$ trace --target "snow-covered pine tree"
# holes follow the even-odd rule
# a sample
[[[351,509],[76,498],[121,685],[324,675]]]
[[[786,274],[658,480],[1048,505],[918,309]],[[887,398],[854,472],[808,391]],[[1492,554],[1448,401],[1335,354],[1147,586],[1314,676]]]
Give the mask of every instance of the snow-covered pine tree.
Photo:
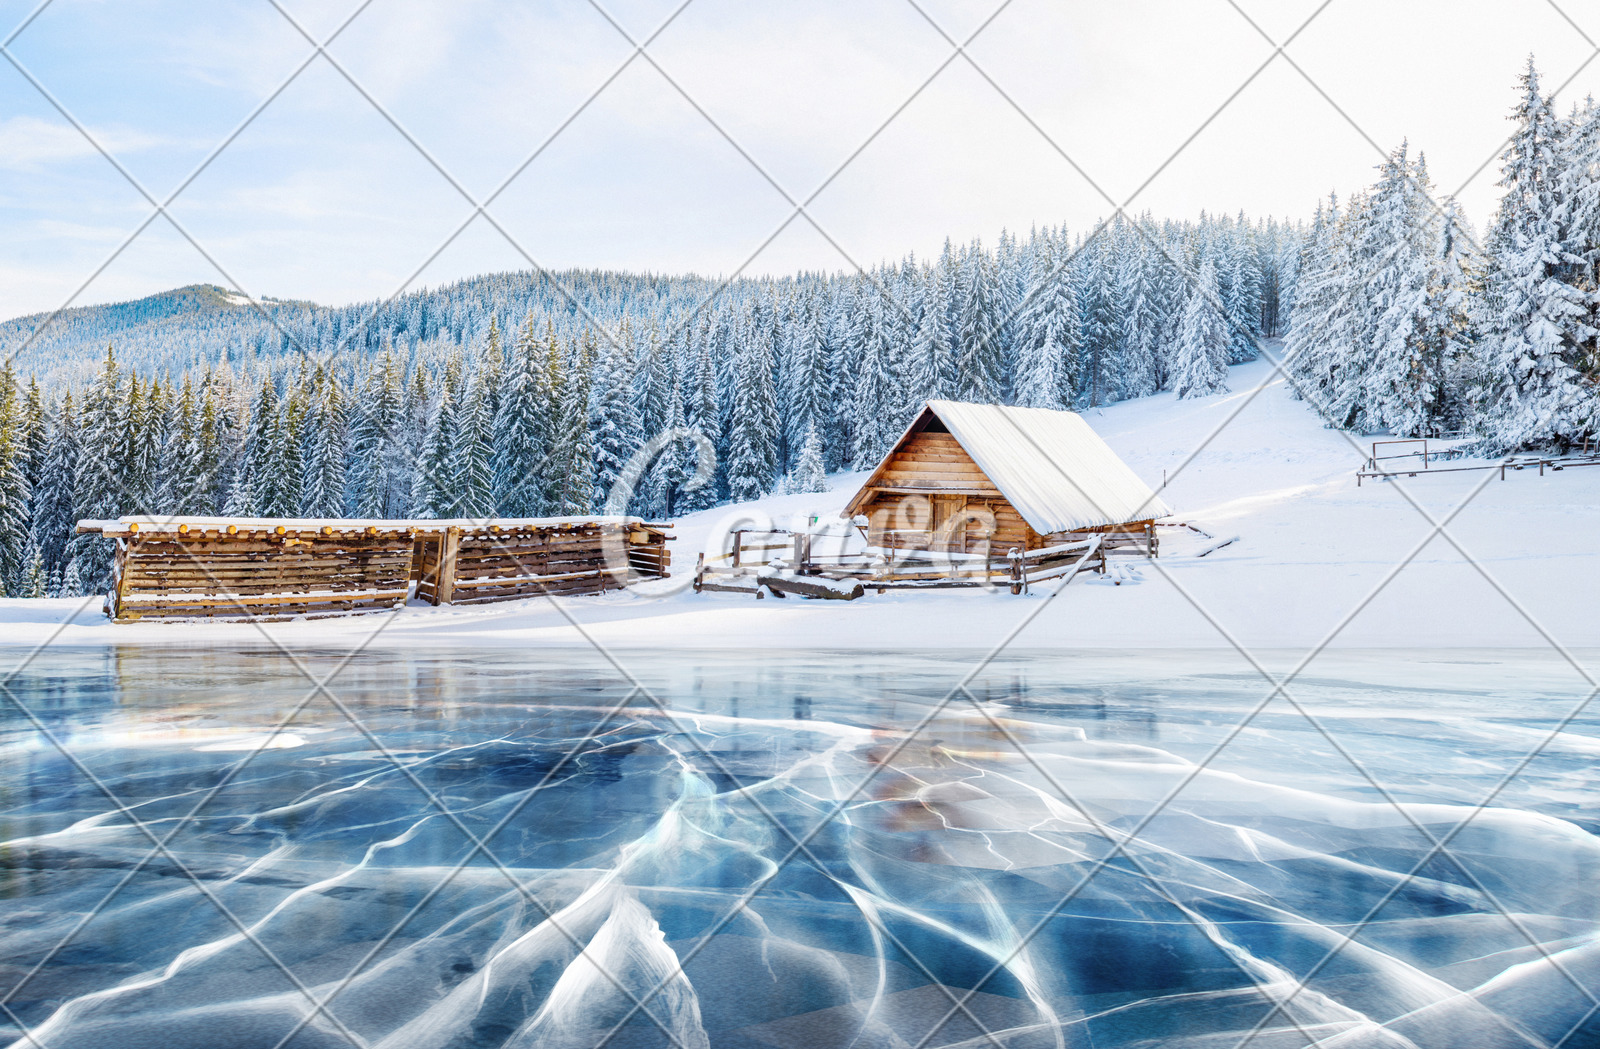
[[[28,452],[24,404],[10,358],[0,364],[0,592],[7,596],[18,596],[24,587],[29,543],[29,505],[31,495],[27,478]]]
[[[1226,262],[1229,268],[1229,296],[1225,304],[1229,335],[1229,363],[1243,363],[1258,357],[1257,347],[1261,336],[1261,275],[1256,251],[1250,236],[1251,231],[1241,214],[1226,252]]]
[[[786,494],[820,493],[830,491],[822,455],[820,437],[814,424],[807,428],[801,443],[795,466],[783,484]]]
[[[304,473],[300,488],[300,513],[305,516],[320,518],[341,516],[343,511],[348,452],[348,436],[345,404],[340,385],[332,375],[323,372],[314,389],[303,443]]]
[[[899,417],[900,379],[895,373],[891,347],[886,336],[886,318],[881,299],[874,311],[875,322],[866,338],[854,387],[851,394],[851,431],[854,439],[853,462],[856,469],[869,469],[881,459],[904,425]]]
[[[173,408],[169,440],[161,455],[165,468],[159,478],[161,495],[160,502],[164,512],[179,516],[201,514],[208,511],[196,508],[200,492],[209,479],[195,453],[200,422],[200,410],[190,376],[185,375]]]
[[[493,503],[499,513],[507,517],[537,517],[544,513],[544,497],[541,472],[545,461],[547,398],[543,383],[547,365],[547,351],[538,338],[530,313],[513,348],[503,387],[500,410],[493,425],[492,487]],[[552,326],[547,331],[549,342],[556,340]]]
[[[1048,239],[1041,239],[1036,246],[1033,283],[1017,322],[1014,402],[1019,406],[1060,410],[1067,408],[1076,386],[1079,347],[1078,310],[1067,259],[1056,256]]]
[[[387,348],[367,373],[363,393],[357,406],[358,414],[351,432],[351,456],[347,479],[352,491],[351,507],[355,518],[380,518],[401,517],[410,492],[395,490],[403,403],[400,365],[391,349]]]
[[[714,449],[725,446],[722,428],[722,413],[717,397],[719,385],[711,346],[703,341],[698,348],[693,374],[686,377],[689,385],[684,424],[710,441]],[[675,511],[681,513],[707,509],[717,504],[722,493],[712,480],[696,487],[680,491],[675,502]],[[682,443],[679,450],[687,473],[691,477],[698,462],[698,444]]]
[[[1477,393],[1484,450],[1502,452],[1583,437],[1587,426],[1584,398],[1593,396],[1593,384],[1584,382],[1579,366],[1585,347],[1593,338],[1585,292],[1562,279],[1570,257],[1582,257],[1563,239],[1560,218],[1557,121],[1541,89],[1532,58],[1520,79],[1522,96],[1513,115],[1517,128],[1501,156],[1503,197],[1487,240],[1483,295],[1477,301],[1477,322],[1482,338],[1478,365],[1481,385]]]
[[[114,458],[120,438],[123,392],[122,372],[109,345],[103,365],[86,394],[80,420],[80,453],[76,466],[73,519],[115,519],[124,512],[124,497],[120,477],[120,464]],[[111,552],[107,543],[93,534],[75,535],[70,539],[68,557],[77,570],[73,594],[102,592],[110,585]]]
[[[1003,304],[993,261],[979,243],[974,241],[967,252],[961,270],[959,317],[959,332],[954,355],[954,396],[959,401],[994,404],[1001,403],[1004,387],[1004,357],[1002,340]]]
[[[116,408],[117,423],[110,458],[115,465],[116,484],[120,491],[120,502],[130,514],[146,514],[151,512],[148,485],[150,478],[145,457],[141,455],[147,411],[147,387],[138,374],[130,369],[124,399]]]
[[[485,408],[491,421],[497,417],[500,405],[500,392],[503,388],[506,368],[506,357],[497,318],[491,313],[489,328],[486,334],[483,351],[477,363],[478,369],[483,375],[483,387],[485,399]],[[452,399],[456,405],[463,403],[466,392],[464,379],[457,382],[462,384],[453,392]]]
[[[62,581],[55,595],[63,597],[79,597],[84,596],[92,592],[83,581],[79,561],[75,556],[68,563],[63,573]]]
[[[1083,294],[1079,301],[1081,324],[1080,347],[1080,374],[1081,400],[1089,407],[1095,407],[1114,399],[1118,384],[1119,343],[1121,334],[1113,280],[1115,262],[1112,247],[1113,226],[1108,225],[1100,231],[1093,248],[1081,251]]]
[[[939,269],[931,268],[921,274],[916,326],[905,379],[909,403],[919,406],[929,400],[947,398],[953,365],[948,338],[946,285]]]
[[[47,575],[53,582],[59,580],[65,568],[67,546],[74,532],[74,487],[79,454],[78,420],[70,389],[63,396],[50,421],[46,444],[47,452],[38,487],[34,490],[32,530],[31,540],[41,554]]]
[[[1303,243],[1299,283],[1285,341],[1285,366],[1294,383],[1294,395],[1309,402],[1331,424],[1338,424],[1332,408],[1351,370],[1348,365],[1351,349],[1366,340],[1365,289],[1357,275],[1354,244],[1363,237],[1369,209],[1365,196],[1352,195],[1343,211],[1331,194],[1326,208],[1319,206],[1311,232]]]
[[[48,451],[48,414],[40,385],[36,377],[30,377],[23,407],[22,442],[24,450],[25,474],[31,492],[37,493],[40,486],[44,464]],[[30,507],[30,529],[32,518],[32,511]]]
[[[1481,262],[1467,220],[1454,198],[1445,198],[1439,229],[1439,240],[1423,330],[1430,343],[1430,353],[1442,362],[1443,375],[1438,400],[1432,405],[1431,425],[1442,431],[1466,430],[1471,409],[1469,394],[1471,386],[1472,351],[1479,340],[1469,313],[1470,299],[1480,285]]]
[[[653,322],[636,343],[632,372],[634,401],[638,410],[639,431],[642,441],[649,441],[666,426],[671,383],[669,364],[660,327]]]
[[[1212,395],[1228,391],[1227,374],[1228,335],[1218,300],[1215,266],[1209,259],[1203,263],[1195,285],[1191,290],[1185,307],[1173,363],[1173,389],[1180,399]]]
[[[455,413],[455,440],[451,449],[447,472],[432,508],[437,516],[481,520],[494,516],[497,510],[494,488],[495,476],[492,461],[496,449],[492,446],[494,425],[489,416],[489,403],[484,372],[480,370],[471,379],[467,399]],[[504,517],[541,516],[541,503],[535,513],[499,511]],[[515,496],[523,494],[519,485],[510,489]],[[509,400],[502,404],[503,411]]]
[[[733,393],[733,411],[730,419],[727,470],[730,499],[736,503],[757,499],[772,491],[776,479],[777,443],[776,407],[770,367],[766,350],[759,342],[753,341],[743,348],[737,363],[738,381]]]
[[[1125,247],[1117,278],[1118,293],[1123,305],[1121,316],[1122,329],[1120,342],[1123,359],[1119,368],[1119,399],[1151,395],[1159,388],[1160,368],[1160,336],[1166,320],[1162,313],[1157,284],[1155,250],[1148,245],[1146,238],[1154,241],[1155,233],[1141,226]]]
[[[808,289],[797,298],[795,322],[784,374],[784,417],[790,446],[797,449],[802,446],[807,431],[816,427],[820,435],[829,414],[833,392],[828,380],[827,359],[820,308],[813,291]]]
[[[286,467],[287,437],[284,431],[284,419],[275,382],[269,373],[264,375],[251,411],[251,425],[246,441],[246,468],[251,490],[250,516],[279,517],[292,516],[296,509],[298,476],[291,478]]]
[[[619,340],[620,345],[609,343],[601,348],[594,380],[594,394],[591,409],[590,428],[593,435],[594,489],[591,501],[596,508],[605,506],[613,487],[641,443],[637,414],[632,404],[629,366],[623,355],[632,341]]]
[[[827,315],[825,350],[829,407],[822,434],[825,462],[829,470],[840,469],[849,460],[851,440],[848,398],[839,394],[852,388],[860,350],[854,339],[856,304],[864,281],[859,276],[840,279]]]
[[[451,518],[456,498],[456,484],[451,460],[457,444],[457,409],[451,382],[440,383],[436,394],[423,451],[417,466],[411,497],[411,516],[424,519]]]
[[[558,515],[581,515],[589,512],[594,484],[592,440],[588,424],[592,360],[597,353],[592,332],[585,330],[580,342],[552,363],[560,366],[549,378],[554,428],[550,459],[546,473],[546,500],[550,513]]]
[[[1431,198],[1431,187],[1423,159],[1411,163],[1404,144],[1386,159],[1371,198],[1368,222],[1369,243],[1357,247],[1363,267],[1358,273],[1371,314],[1366,342],[1349,348],[1346,380],[1333,405],[1335,419],[1365,432],[1384,430],[1407,436],[1427,432],[1438,423],[1446,377],[1453,364],[1442,353],[1454,342],[1449,333],[1438,330],[1432,297],[1440,278],[1441,246],[1440,212]]]
[[[646,517],[670,517],[681,511],[678,501],[681,487],[692,475],[684,441],[671,439],[671,435],[683,431],[685,424],[680,384],[674,380],[669,388],[662,428],[650,443],[665,439],[643,480],[632,504],[633,512]]]
[[[40,599],[49,596],[49,583],[42,556],[37,546],[30,542],[25,551],[26,568],[18,596],[30,599]]]

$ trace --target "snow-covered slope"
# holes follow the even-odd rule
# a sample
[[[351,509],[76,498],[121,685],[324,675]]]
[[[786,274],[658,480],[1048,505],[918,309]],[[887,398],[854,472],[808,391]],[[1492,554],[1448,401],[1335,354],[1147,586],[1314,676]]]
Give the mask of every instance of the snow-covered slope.
[[[842,648],[989,648],[1015,632],[1014,648],[1212,647],[1306,650],[1330,637],[1338,647],[1544,647],[1543,631],[1570,648],[1600,646],[1600,528],[1600,468],[1548,473],[1449,473],[1357,487],[1355,477],[1367,444],[1325,428],[1260,361],[1231,369],[1232,394],[1180,402],[1165,394],[1091,412],[1088,420],[1145,480],[1159,486],[1180,519],[1232,544],[1197,558],[1213,542],[1190,532],[1166,529],[1159,564],[1119,557],[1125,582],[1081,578],[1052,598],[1050,585],[1025,596],[973,591],[873,594],[851,603],[685,592],[697,552],[726,528],[840,508],[862,477],[838,474],[831,494],[786,496],[689,515],[677,522],[673,580],[634,591],[553,603],[536,599],[477,609],[410,607],[394,615],[261,626],[287,645],[505,644],[523,646],[596,642],[612,647]],[[79,601],[0,601],[0,634],[11,643],[204,643],[265,641],[257,627],[243,624],[108,624],[93,600],[68,622]],[[1438,535],[1419,508],[1445,522],[1455,542]]]

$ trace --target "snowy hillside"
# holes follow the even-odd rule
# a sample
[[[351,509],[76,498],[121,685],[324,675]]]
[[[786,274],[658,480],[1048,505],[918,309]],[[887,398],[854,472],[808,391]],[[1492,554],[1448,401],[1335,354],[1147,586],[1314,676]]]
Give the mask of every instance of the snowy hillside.
[[[1593,646],[1600,637],[1600,605],[1592,594],[1600,569],[1592,525],[1600,508],[1600,469],[1546,474],[1460,472],[1356,486],[1355,477],[1366,443],[1323,427],[1262,361],[1231,368],[1232,393],[1181,402],[1166,393],[1092,412],[1088,421],[1153,486],[1173,475],[1164,495],[1182,520],[1232,544],[1196,557],[1215,542],[1183,529],[1164,529],[1159,567],[1129,556],[1115,559],[1124,581],[1080,578],[1051,599],[1049,586],[1026,596],[970,591],[876,594],[848,603],[687,592],[696,554],[729,528],[841,507],[863,475],[838,474],[830,494],[779,496],[684,516],[675,524],[674,579],[635,591],[568,600],[560,611],[542,598],[479,609],[411,607],[395,616],[267,625],[265,631],[291,645],[348,645],[379,631],[375,646],[584,644],[586,636],[609,647],[862,648],[988,648],[1020,627],[1014,645],[1021,648],[1226,647],[1230,637],[1250,648],[1307,649],[1355,613],[1333,643],[1342,647],[1543,647],[1544,641],[1513,600],[1564,646]],[[60,643],[265,641],[253,626],[238,624],[108,624],[97,602],[61,600],[0,602],[6,641],[32,644],[60,632]],[[1396,573],[1432,527],[1406,495],[1448,525],[1462,549],[1437,536]],[[1362,603],[1392,573],[1395,579],[1368,603]],[[1494,584],[1475,569],[1462,550],[1477,560]]]

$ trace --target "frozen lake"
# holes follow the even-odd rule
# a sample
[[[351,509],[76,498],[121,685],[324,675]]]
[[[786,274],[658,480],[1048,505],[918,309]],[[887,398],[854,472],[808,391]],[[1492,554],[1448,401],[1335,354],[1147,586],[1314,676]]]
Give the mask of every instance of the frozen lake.
[[[953,695],[972,659],[899,653],[626,656],[631,682],[590,651],[436,652],[304,655],[301,666],[267,651],[127,648],[47,649],[12,679],[0,726],[0,1044],[67,1049],[611,1047],[981,1047],[1600,1046],[1599,716],[1584,710],[1551,740],[1588,688],[1551,654],[1346,653],[1317,660],[1282,698],[1237,657],[1178,653],[1024,655],[999,659]]]

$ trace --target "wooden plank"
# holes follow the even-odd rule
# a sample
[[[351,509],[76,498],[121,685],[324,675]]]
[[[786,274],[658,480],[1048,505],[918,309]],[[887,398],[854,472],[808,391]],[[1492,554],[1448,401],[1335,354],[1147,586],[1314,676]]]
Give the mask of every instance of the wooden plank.
[[[129,606],[136,608],[147,603],[162,602],[169,606],[182,604],[198,607],[272,605],[323,603],[332,603],[342,600],[360,600],[377,601],[403,599],[408,591],[404,589],[380,591],[351,591],[348,598],[326,594],[293,594],[247,595],[236,601],[224,596],[152,595],[148,597],[141,596],[134,599]]]
[[[456,562],[459,550],[460,538],[460,530],[452,527],[447,530],[443,538],[437,580],[437,591],[440,603],[451,604],[456,578]]]

